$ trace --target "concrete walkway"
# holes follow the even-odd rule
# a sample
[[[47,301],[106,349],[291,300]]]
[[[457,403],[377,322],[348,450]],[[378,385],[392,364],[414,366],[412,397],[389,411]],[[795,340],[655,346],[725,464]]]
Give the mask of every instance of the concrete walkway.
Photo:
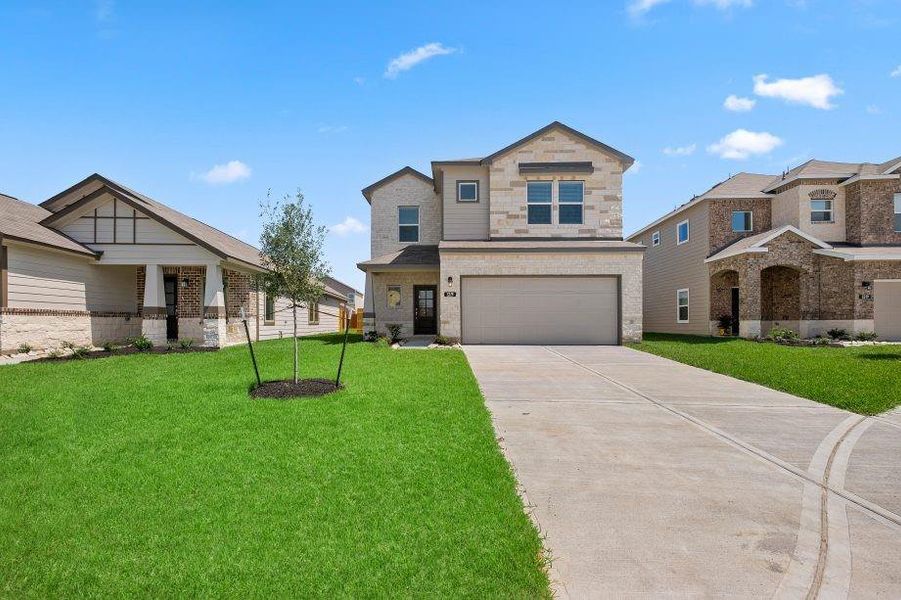
[[[623,347],[556,347],[468,346],[464,349],[486,398],[501,445],[508,456],[552,556],[552,579],[559,598],[600,598],[630,596],[778,598],[901,598],[901,411],[868,418]]]

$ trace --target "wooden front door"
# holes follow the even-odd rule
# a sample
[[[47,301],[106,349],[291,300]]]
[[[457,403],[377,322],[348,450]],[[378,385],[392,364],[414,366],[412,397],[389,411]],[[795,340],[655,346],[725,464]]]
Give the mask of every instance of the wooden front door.
[[[414,286],[414,335],[433,335],[437,333],[437,286]]]
[[[178,294],[178,281],[176,276],[164,276],[164,290],[166,309],[166,331],[168,340],[178,340],[178,318],[177,314]]]

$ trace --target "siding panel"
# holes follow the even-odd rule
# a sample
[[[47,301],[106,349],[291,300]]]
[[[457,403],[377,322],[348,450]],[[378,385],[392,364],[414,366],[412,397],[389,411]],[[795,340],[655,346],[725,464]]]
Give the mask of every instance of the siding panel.
[[[489,228],[489,209],[490,205],[489,190],[488,168],[480,166],[445,166],[442,189],[444,212],[444,240],[487,240]],[[476,179],[479,183],[479,203],[463,203],[457,202],[457,181]]]

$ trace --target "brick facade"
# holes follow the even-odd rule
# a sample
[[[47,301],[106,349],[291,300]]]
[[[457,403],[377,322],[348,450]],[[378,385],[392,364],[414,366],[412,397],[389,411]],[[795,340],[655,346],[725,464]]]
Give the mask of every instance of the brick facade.
[[[901,232],[894,232],[894,194],[901,193],[901,179],[891,180],[868,180],[858,181],[846,186],[847,242],[862,245],[901,245]]]
[[[708,207],[709,231],[709,253],[713,254],[740,239],[766,231],[772,228],[770,198],[758,198],[756,199],[723,199],[710,202]],[[752,232],[732,232],[732,212],[739,211],[752,211]]]

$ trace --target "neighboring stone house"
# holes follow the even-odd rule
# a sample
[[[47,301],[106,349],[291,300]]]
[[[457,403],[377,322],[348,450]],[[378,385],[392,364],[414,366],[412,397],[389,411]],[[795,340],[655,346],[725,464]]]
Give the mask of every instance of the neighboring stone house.
[[[595,343],[614,344],[642,338],[642,246],[622,241],[622,176],[635,161],[629,156],[557,121],[485,157],[431,162],[431,177],[408,166],[361,190],[371,207],[371,259],[357,265],[366,273],[364,329],[384,333],[391,324],[401,325],[404,335],[438,333],[470,343],[518,343],[541,344]]]
[[[717,332],[717,320],[723,315],[734,318],[734,333],[746,337],[764,336],[774,324],[791,328],[806,337],[824,334],[831,329],[846,329],[849,333],[874,331],[884,340],[901,340],[901,157],[880,164],[809,161],[779,176],[739,173],[631,235],[628,240],[648,246],[644,268],[644,323],[647,331],[708,335]]]
[[[242,341],[245,336],[239,317],[243,308],[254,340],[292,335],[289,303],[283,299],[269,299],[254,289],[253,275],[262,271],[258,249],[96,173],[37,206],[0,194],[0,352],[14,351],[23,344],[40,349],[54,349],[65,343],[92,345],[120,341],[143,334],[159,346],[172,339],[191,339],[197,344],[218,347]],[[348,292],[335,290],[329,283],[320,304],[302,309],[301,334],[337,331],[339,310],[347,303]]]

